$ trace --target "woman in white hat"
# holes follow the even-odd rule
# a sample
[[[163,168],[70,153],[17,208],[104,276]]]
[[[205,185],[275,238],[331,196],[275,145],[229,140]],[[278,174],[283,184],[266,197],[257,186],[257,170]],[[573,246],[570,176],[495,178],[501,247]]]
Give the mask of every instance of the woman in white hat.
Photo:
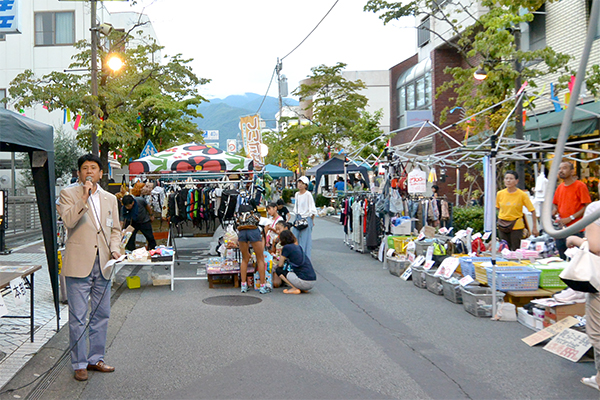
[[[317,212],[314,200],[312,194],[308,191],[309,179],[305,176],[303,176],[298,179],[297,183],[298,191],[295,195],[295,203],[294,207],[295,217],[293,224],[292,232],[297,239],[300,246],[303,250],[307,257],[311,258],[312,240],[312,231],[314,224],[314,217],[316,216]],[[302,220],[304,218],[307,222],[304,228],[298,222]]]

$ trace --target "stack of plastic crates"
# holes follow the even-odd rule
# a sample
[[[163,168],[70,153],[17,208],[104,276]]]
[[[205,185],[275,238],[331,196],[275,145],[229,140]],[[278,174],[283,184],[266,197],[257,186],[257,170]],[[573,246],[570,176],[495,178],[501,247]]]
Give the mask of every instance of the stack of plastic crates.
[[[539,288],[539,284],[541,271],[535,268],[526,266],[499,266],[497,265],[495,269],[496,277],[496,289],[502,291],[521,291],[536,290]],[[485,267],[488,285],[491,287],[493,274],[492,267]]]
[[[568,286],[560,279],[559,275],[568,264],[568,262],[553,262],[547,265],[541,264],[533,264],[532,266],[541,271],[540,277],[540,281],[539,286],[544,289],[563,289]]]
[[[457,304],[463,304],[461,285],[457,281],[460,277],[458,274],[453,276],[457,280],[453,280],[442,278],[441,279],[443,291],[443,295],[445,299]],[[477,282],[473,282],[466,287],[473,286],[478,286]]]
[[[487,285],[488,281],[486,267],[491,266],[491,261],[485,261],[483,262],[475,262],[473,263],[475,271],[475,280],[482,284]],[[520,263],[516,262],[508,261],[497,261],[496,264],[497,267],[521,267],[525,266],[525,262]]]
[[[412,270],[412,276],[413,284],[418,287],[424,289],[426,288],[425,274],[425,270],[422,266],[420,267],[413,267]]]
[[[461,288],[463,304],[465,311],[477,317],[492,317],[493,293],[492,288],[486,287],[469,286],[465,288]],[[504,297],[504,293],[500,292],[496,292],[497,297],[497,301],[502,301]]]
[[[476,275],[475,271],[474,262],[480,262],[491,261],[491,257],[460,257],[459,259],[461,271],[462,275],[465,276],[470,275],[474,279],[476,279]],[[503,258],[497,257],[497,261],[508,261]]]
[[[425,275],[426,287],[428,291],[437,295],[443,295],[443,288],[440,276],[435,276],[437,269],[430,269],[429,271],[425,271]]]
[[[413,239],[414,241],[414,237],[410,236],[392,236],[393,246],[394,249],[397,254],[405,254],[406,252],[406,247]],[[389,245],[389,239],[388,241],[388,247]]]

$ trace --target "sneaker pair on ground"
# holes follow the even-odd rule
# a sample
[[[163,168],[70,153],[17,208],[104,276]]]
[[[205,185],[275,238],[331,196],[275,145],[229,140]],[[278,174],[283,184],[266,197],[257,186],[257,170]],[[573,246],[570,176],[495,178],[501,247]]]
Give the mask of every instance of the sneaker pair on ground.
[[[584,292],[576,291],[570,288],[566,289],[553,295],[554,300],[564,303],[569,303],[573,302],[578,303],[584,303],[586,300],[586,296]]]
[[[260,295],[261,294],[265,294],[271,292],[272,290],[269,286],[265,285],[262,285],[259,290]],[[247,284],[245,282],[241,284],[241,293],[246,293],[248,289]]]

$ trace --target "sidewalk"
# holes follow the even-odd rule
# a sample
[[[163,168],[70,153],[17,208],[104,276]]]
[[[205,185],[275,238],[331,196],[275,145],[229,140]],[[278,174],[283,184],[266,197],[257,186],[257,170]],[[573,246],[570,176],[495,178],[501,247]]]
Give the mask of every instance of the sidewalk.
[[[37,352],[41,348],[56,334],[56,315],[53,302],[53,298],[43,241],[39,241],[15,248],[11,254],[5,255],[0,255],[0,263],[6,265],[42,265],[41,269],[35,273],[34,296],[35,300],[35,317],[34,324],[35,328],[34,343],[30,343],[30,335],[29,331],[30,321],[26,319],[0,318],[0,388],[10,381]],[[11,315],[29,315],[30,301],[27,295],[25,304],[16,307],[12,296],[8,294],[3,298]],[[66,312],[67,306],[60,304],[61,314],[60,327],[66,322]]]

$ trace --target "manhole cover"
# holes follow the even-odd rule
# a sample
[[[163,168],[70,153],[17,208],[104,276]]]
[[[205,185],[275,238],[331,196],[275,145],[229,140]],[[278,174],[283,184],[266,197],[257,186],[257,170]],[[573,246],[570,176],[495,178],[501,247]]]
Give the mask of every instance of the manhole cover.
[[[222,296],[216,296],[203,299],[203,303],[210,305],[223,306],[244,306],[256,304],[260,303],[263,300],[259,298],[251,296],[231,295],[224,295]]]

